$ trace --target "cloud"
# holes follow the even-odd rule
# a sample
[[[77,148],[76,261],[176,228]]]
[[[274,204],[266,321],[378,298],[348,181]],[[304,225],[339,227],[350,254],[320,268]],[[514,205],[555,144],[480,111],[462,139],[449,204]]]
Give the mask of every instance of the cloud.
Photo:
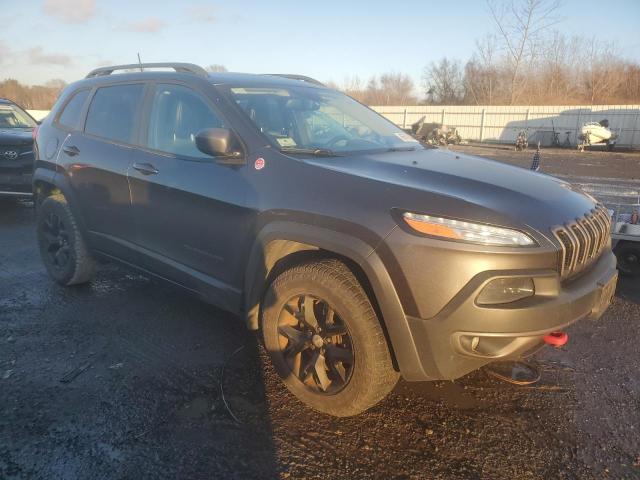
[[[165,28],[167,24],[163,21],[155,17],[150,17],[145,19],[138,22],[133,22],[125,25],[120,29],[127,31],[141,33],[156,33]]]
[[[96,0],[45,0],[42,7],[45,14],[52,16],[65,23],[86,23],[96,12]]]
[[[67,55],[54,53],[45,53],[42,47],[38,46],[26,50],[28,62],[33,65],[48,65],[69,66],[73,63],[71,57]]]
[[[189,19],[195,22],[212,23],[216,21],[216,18],[214,14],[215,10],[212,5],[206,5],[196,5],[188,9],[187,12]]]

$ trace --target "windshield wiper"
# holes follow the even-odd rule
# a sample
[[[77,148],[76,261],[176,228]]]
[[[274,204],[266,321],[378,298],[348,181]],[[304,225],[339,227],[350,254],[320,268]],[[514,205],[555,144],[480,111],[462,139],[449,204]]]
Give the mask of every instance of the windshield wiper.
[[[285,153],[299,154],[303,154],[321,157],[337,157],[342,156],[329,149],[321,149],[319,148],[315,149],[309,148],[287,147],[283,147],[279,150]]]
[[[411,151],[415,151],[416,149],[416,147],[391,147],[386,150],[388,152],[398,152]]]

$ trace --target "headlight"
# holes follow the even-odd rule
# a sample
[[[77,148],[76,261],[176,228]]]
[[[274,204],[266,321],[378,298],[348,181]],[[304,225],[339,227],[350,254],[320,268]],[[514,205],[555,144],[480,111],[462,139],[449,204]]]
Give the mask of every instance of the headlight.
[[[520,231],[506,228],[451,219],[405,212],[403,218],[407,225],[418,232],[437,237],[487,245],[516,246],[533,246],[537,243],[528,235]]]

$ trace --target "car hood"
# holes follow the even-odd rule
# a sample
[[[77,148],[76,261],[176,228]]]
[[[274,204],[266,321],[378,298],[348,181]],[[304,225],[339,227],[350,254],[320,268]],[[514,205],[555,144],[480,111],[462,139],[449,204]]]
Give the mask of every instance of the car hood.
[[[32,143],[32,128],[0,128],[0,145],[9,145],[14,146],[27,145]]]
[[[441,149],[426,149],[414,151],[380,153],[330,158],[313,158],[312,163],[330,169],[379,181],[387,187],[379,193],[389,196],[393,207],[420,212],[496,223],[508,226],[528,226],[546,234],[550,227],[557,226],[583,215],[596,205],[591,199],[566,182],[547,175],[495,161]]]

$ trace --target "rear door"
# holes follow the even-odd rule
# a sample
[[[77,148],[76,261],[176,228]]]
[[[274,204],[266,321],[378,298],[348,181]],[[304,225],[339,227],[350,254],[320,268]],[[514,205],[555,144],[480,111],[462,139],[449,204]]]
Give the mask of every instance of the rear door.
[[[195,144],[195,135],[204,128],[229,128],[209,97],[185,85],[175,83],[158,83],[150,95],[144,121],[148,124],[144,150],[139,151],[129,175],[134,215],[139,228],[138,242],[145,254],[143,262],[148,269],[200,293],[224,307],[234,311],[239,306],[241,278],[241,247],[248,241],[251,213],[246,207],[247,186],[244,167],[230,167],[217,164],[214,158],[199,151]]]
[[[136,263],[135,242],[137,233],[133,219],[127,173],[133,161],[133,153],[138,143],[139,133],[138,127],[145,90],[145,83],[114,84],[97,88],[93,94],[87,113],[83,131],[71,131],[61,147],[59,161],[65,169],[75,193],[88,233],[88,241],[93,248],[126,261]]]

